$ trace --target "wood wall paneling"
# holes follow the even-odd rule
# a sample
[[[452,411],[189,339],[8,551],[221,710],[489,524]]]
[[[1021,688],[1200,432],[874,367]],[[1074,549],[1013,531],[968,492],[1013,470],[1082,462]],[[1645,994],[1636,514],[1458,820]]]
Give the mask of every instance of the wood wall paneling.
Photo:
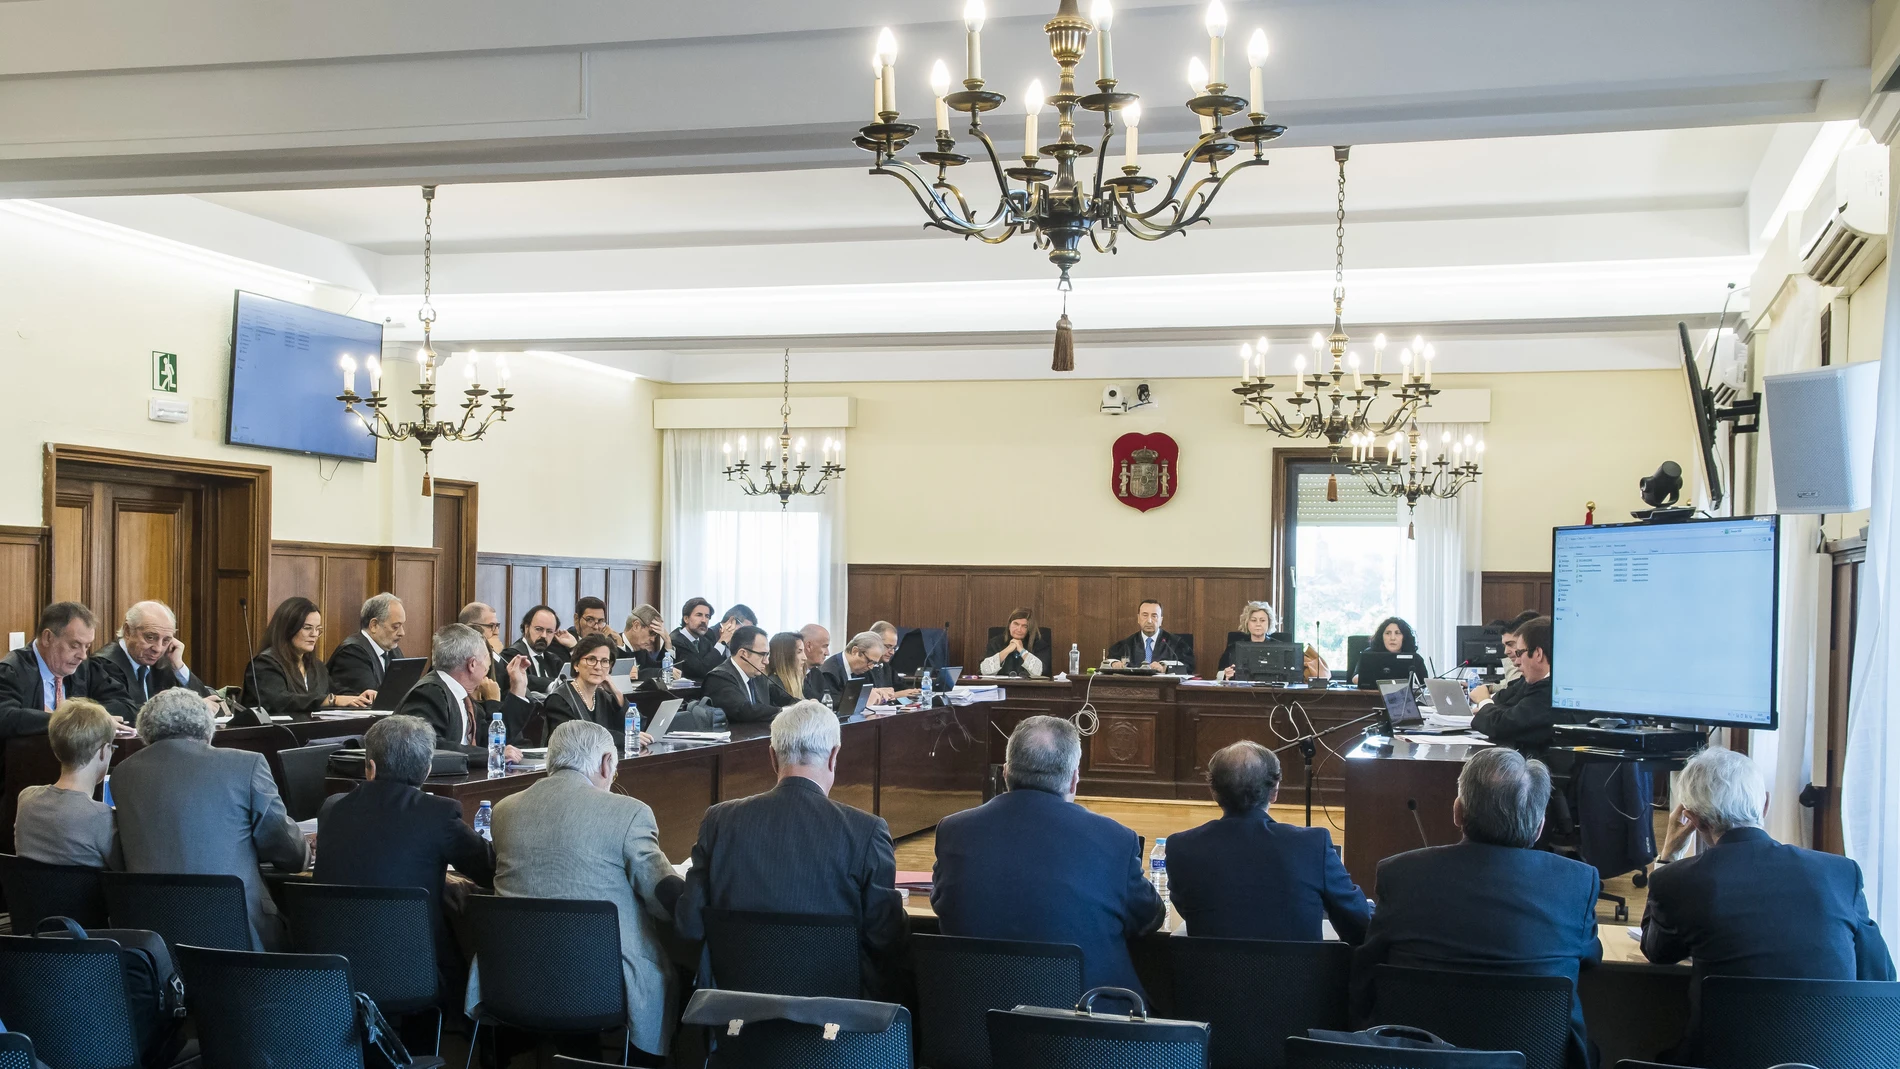
[[[426,654],[430,645],[430,638],[438,627],[454,621],[454,617],[440,618],[438,602],[438,579],[443,567],[443,549],[402,547],[388,550],[387,589],[403,600],[406,615],[404,649],[410,655]]]
[[[50,532],[45,527],[0,527],[0,633],[22,632],[30,638],[35,632],[40,612],[49,599],[45,567]]]
[[[495,607],[504,625],[504,640],[511,642],[519,637],[521,616],[536,603],[552,606],[563,626],[571,625],[573,605],[580,596],[596,596],[606,601],[609,620],[618,627],[637,604],[655,604],[665,619],[673,619],[673,610],[657,605],[660,565],[653,561],[598,558],[561,558],[527,555],[482,553],[475,568],[475,598]]]
[[[1534,609],[1548,616],[1554,607],[1552,577],[1550,572],[1487,571],[1482,574],[1481,603],[1483,623],[1501,619],[1508,620],[1523,610]]]

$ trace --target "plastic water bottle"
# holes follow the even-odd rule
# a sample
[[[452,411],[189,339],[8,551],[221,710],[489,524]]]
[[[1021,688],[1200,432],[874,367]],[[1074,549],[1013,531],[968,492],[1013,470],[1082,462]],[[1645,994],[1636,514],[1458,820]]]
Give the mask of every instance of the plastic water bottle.
[[[926,666],[921,671],[921,693],[923,706],[928,708],[933,704],[934,696],[934,671]]]
[[[478,811],[474,818],[473,827],[476,833],[486,840],[492,842],[492,807],[490,801],[484,800],[479,803]]]
[[[670,687],[673,681],[674,665],[674,657],[671,649],[669,646],[663,654],[661,670],[661,685]]]
[[[638,755],[638,728],[636,712],[630,701],[624,719],[624,756],[630,758]]]
[[[1169,895],[1166,862],[1165,837],[1156,837],[1149,855],[1149,879],[1158,894],[1164,902],[1168,901]]]
[[[1073,644],[1069,652],[1067,673],[1072,679],[1081,676],[1081,655],[1079,649],[1079,644]]]
[[[492,779],[505,776],[507,771],[506,753],[507,737],[506,729],[501,712],[497,710],[492,717],[489,731],[487,776]]]

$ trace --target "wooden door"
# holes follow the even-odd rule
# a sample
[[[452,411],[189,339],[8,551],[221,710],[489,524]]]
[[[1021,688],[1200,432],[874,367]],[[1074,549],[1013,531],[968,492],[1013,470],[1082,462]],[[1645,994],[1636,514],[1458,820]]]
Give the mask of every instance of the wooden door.
[[[477,483],[437,479],[434,485],[433,506],[433,545],[441,551],[434,579],[434,623],[439,626],[455,621],[462,606],[475,599]]]
[[[189,652],[196,644],[199,563],[196,558],[202,547],[204,495],[197,487],[152,485],[62,476],[58,483],[52,526],[54,547],[53,599],[78,600],[88,605],[99,619],[97,646],[106,643],[131,605],[142,600],[160,600],[172,608]]]

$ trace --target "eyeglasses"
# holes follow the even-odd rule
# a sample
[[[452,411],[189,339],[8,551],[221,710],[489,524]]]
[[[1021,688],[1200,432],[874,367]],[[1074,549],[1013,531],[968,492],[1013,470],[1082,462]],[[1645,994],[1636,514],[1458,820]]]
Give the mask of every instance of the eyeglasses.
[[[480,631],[499,631],[500,626],[499,622],[492,622],[490,623],[479,624],[473,625]]]
[[[588,657],[580,660],[578,664],[599,668],[603,667],[610,668],[613,662],[611,658]]]
[[[324,631],[323,625],[305,625],[299,629],[300,633],[320,637]]]

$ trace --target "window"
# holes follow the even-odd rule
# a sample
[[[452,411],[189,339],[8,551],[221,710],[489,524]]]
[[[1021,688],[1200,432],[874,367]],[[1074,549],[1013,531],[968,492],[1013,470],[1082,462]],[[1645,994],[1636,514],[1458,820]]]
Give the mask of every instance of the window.
[[[1401,575],[1409,563],[1405,527],[1397,520],[1399,505],[1394,500],[1369,494],[1358,479],[1324,460],[1289,460],[1284,465],[1285,523],[1282,623],[1296,641],[1313,645],[1334,671],[1348,673],[1347,637],[1368,635],[1381,620],[1398,612],[1409,591],[1402,591]],[[1327,480],[1337,474],[1338,501],[1327,501]]]

